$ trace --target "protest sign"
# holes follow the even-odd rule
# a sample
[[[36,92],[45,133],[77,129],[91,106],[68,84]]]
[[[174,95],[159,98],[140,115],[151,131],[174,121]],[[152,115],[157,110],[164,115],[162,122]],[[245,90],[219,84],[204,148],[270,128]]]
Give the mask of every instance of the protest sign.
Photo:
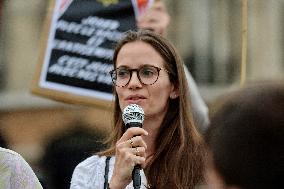
[[[136,29],[136,23],[135,16],[137,16],[139,9],[135,6],[139,5],[136,1],[124,0],[107,1],[101,0],[51,0],[50,7],[43,33],[42,46],[39,62],[32,88],[33,93],[66,102],[102,106],[108,106],[109,102],[113,99],[112,90],[112,83],[109,71],[114,68],[111,62],[115,44],[123,35],[125,31],[132,29]]]

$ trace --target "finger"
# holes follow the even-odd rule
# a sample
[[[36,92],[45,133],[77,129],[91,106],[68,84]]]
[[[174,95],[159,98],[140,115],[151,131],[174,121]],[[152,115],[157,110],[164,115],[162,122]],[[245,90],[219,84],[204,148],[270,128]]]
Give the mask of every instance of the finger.
[[[170,22],[170,19],[168,15],[164,15],[156,12],[151,14],[152,15],[146,16],[142,19],[137,22],[138,29],[139,28],[144,29],[148,29],[156,32],[160,34],[163,34],[166,30]]]
[[[155,18],[162,19],[166,17],[170,17],[166,9],[166,7],[164,3],[160,2],[156,2],[146,13],[141,15],[138,19],[138,21],[142,21],[149,18]]]
[[[155,1],[155,2],[151,8],[154,9],[158,9],[166,11],[166,8],[165,3],[164,3],[161,1]]]
[[[147,21],[151,23],[152,22],[157,23],[161,23],[166,26],[169,24],[170,20],[170,16],[164,12],[160,11],[154,11],[150,12],[146,17],[145,15],[144,21]]]
[[[133,127],[126,130],[126,131],[119,140],[119,142],[123,142],[126,141],[131,138],[138,135],[145,136],[149,135],[148,134],[148,133],[145,129],[137,127]]]
[[[146,13],[141,15],[138,19],[138,21],[146,17],[150,17],[149,16],[151,17],[151,14],[157,12],[162,12],[164,14],[168,14],[166,8],[165,4],[162,2],[155,2],[150,9],[148,9]]]
[[[146,159],[146,157],[145,148],[141,147],[135,147],[137,148],[133,148],[123,149],[121,150],[119,155],[117,156],[116,161],[120,161],[123,162],[124,166],[127,165],[133,165],[133,166],[137,164],[144,163],[145,163]]]
[[[134,142],[132,138],[129,139],[125,141],[121,141],[121,140],[116,143],[116,147],[117,149],[126,148],[134,148],[135,146]]]
[[[133,148],[134,146],[135,148],[133,140],[131,139],[133,138],[131,138],[127,140],[127,142],[129,145],[129,147]]]
[[[163,33],[167,30],[162,27],[158,27],[160,26],[156,24],[146,24],[148,25],[143,26],[145,25],[139,25],[138,27],[142,29],[149,30],[155,32],[159,34],[165,34]]]
[[[147,144],[146,143],[141,136],[136,136],[132,138],[131,139],[133,143],[132,147],[142,147],[147,148]]]
[[[146,159],[145,157],[139,156],[134,155],[132,161],[133,159],[134,166],[133,167],[136,165],[141,165],[145,163]]]
[[[132,148],[130,149],[132,154],[136,156],[146,157],[146,151],[144,147],[134,147],[136,148]]]

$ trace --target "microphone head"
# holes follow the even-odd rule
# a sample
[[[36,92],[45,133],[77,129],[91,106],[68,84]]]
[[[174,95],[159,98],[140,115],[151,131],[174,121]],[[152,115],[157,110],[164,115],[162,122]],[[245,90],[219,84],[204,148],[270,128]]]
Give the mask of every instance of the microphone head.
[[[129,105],[125,107],[123,111],[122,118],[124,122],[125,125],[132,123],[138,123],[143,124],[144,118],[144,112],[142,108],[136,104],[129,104]]]

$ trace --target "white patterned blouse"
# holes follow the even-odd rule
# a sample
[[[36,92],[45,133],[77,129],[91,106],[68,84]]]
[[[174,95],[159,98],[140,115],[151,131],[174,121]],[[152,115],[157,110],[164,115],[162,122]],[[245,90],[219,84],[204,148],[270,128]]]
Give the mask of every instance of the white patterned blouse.
[[[88,158],[76,166],[72,176],[70,189],[104,189],[104,184],[105,180],[104,176],[105,174],[106,156],[98,157],[100,156],[95,155]],[[108,180],[109,182],[111,178],[113,173],[115,158],[116,157],[112,156],[109,163],[109,167]],[[141,189],[146,189],[147,183],[145,175],[143,170],[141,170],[141,179],[142,183],[141,185]],[[125,188],[128,189],[133,189],[133,184],[132,182]]]
[[[0,188],[3,189],[42,189],[42,187],[38,179],[32,169],[29,165],[23,158],[21,155],[11,150],[6,149],[0,147]]]

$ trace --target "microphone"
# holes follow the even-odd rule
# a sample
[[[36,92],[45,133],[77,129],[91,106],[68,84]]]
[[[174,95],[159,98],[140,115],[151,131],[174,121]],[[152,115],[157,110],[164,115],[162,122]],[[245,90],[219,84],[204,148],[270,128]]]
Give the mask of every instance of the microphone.
[[[123,111],[122,118],[127,129],[133,127],[138,127],[142,128],[143,123],[144,119],[144,112],[142,108],[136,104],[131,104],[127,106],[126,106]],[[134,170],[133,168],[132,175],[133,185],[134,189],[139,189],[141,185],[141,177],[140,172],[141,166],[139,165],[135,165]]]

